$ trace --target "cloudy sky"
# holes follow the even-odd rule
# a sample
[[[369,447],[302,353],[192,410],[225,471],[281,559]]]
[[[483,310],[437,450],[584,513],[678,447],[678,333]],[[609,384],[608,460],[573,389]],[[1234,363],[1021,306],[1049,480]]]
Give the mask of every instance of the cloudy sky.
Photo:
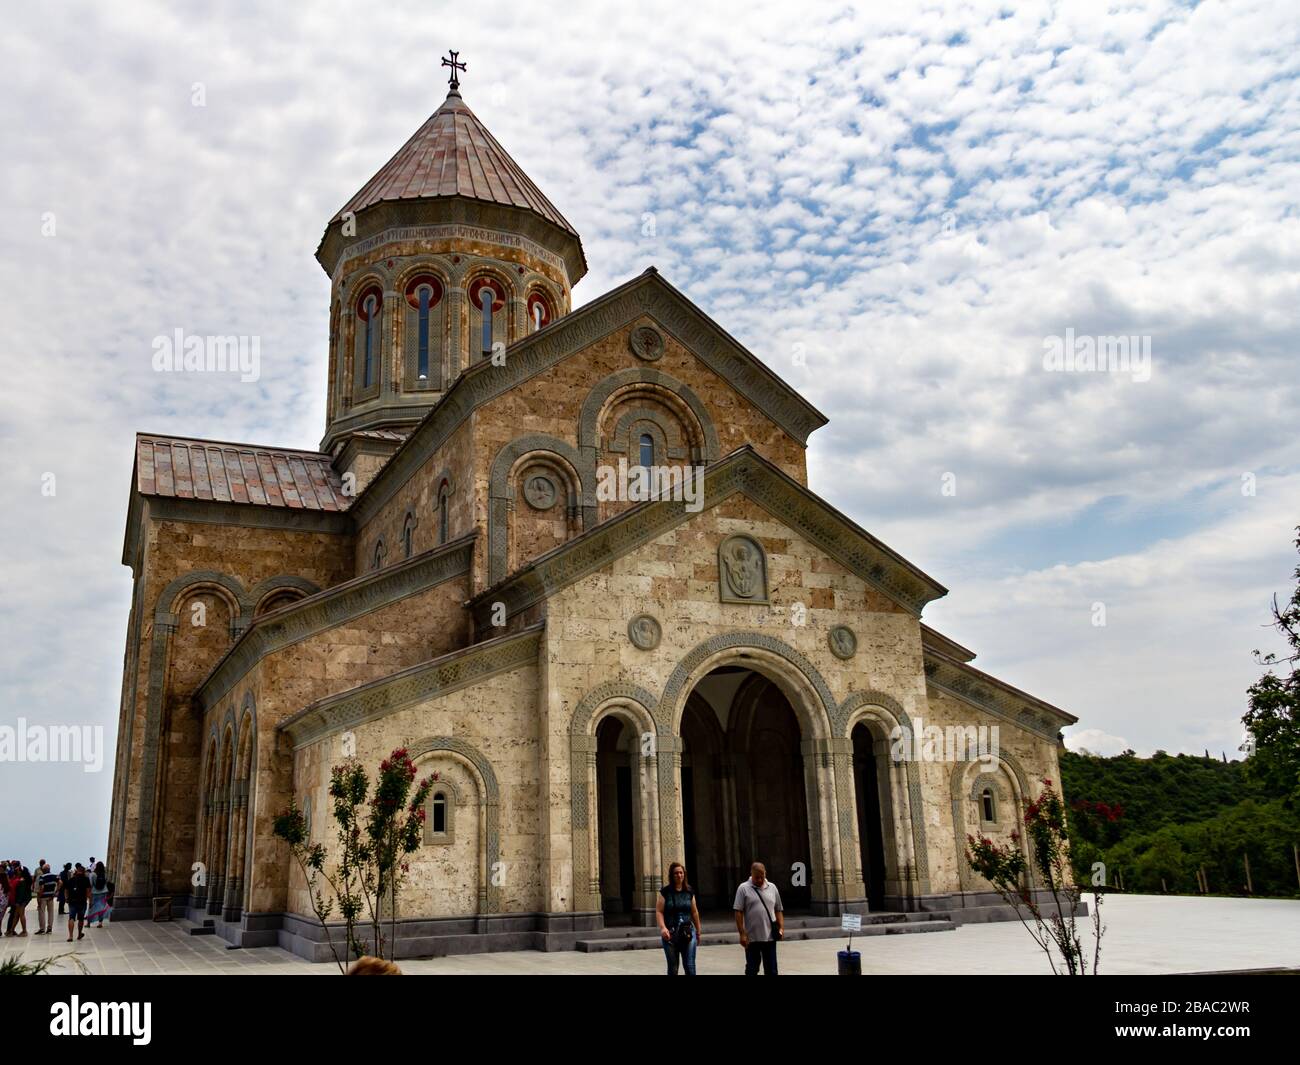
[[[976,665],[1080,716],[1067,742],[1099,751],[1236,751],[1254,649],[1277,646],[1266,624],[1271,596],[1287,590],[1300,507],[1298,308],[1300,301],[1300,41],[1291,3],[1082,3],[824,4],[521,5],[485,1],[472,5],[27,4],[8,14],[0,45],[5,388],[0,393],[0,432],[11,495],[0,511],[4,610],[0,615],[0,721],[103,726],[104,770],[0,764],[1,851],[66,860],[104,851],[130,583],[121,553],[135,430],[316,448],[323,430],[328,282],[312,255],[327,220],[444,99],[439,56],[453,46],[468,60],[464,99],[582,233],[591,271],[574,293],[584,303],[652,264],[832,419],[809,444],[812,487],[951,589],[925,620],[980,653]],[[175,330],[261,337],[260,381],[152,373],[152,339]],[[1150,373],[1049,371],[1046,338],[1073,336],[1130,336],[1151,351]]]

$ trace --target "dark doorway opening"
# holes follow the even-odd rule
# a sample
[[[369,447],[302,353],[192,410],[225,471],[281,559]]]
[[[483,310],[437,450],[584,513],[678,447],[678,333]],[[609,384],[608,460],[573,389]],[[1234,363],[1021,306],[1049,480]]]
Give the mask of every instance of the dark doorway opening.
[[[750,669],[724,666],[703,678],[689,697],[680,727],[683,741],[682,786],[685,861],[703,909],[730,911],[736,889],[749,875],[751,861],[763,862],[788,911],[807,910],[812,902],[811,879],[816,872],[809,842],[808,812],[799,721],[787,698],[773,682]]]
[[[869,909],[875,911],[884,910],[885,874],[882,809],[880,799],[880,783],[873,739],[866,725],[860,724],[853,729],[852,735],[855,785],[860,848]]]
[[[609,924],[626,923],[633,919],[635,906],[635,872],[634,815],[632,789],[632,767],[626,747],[631,731],[618,718],[608,717],[597,726],[597,802],[600,864],[599,871],[601,906]]]

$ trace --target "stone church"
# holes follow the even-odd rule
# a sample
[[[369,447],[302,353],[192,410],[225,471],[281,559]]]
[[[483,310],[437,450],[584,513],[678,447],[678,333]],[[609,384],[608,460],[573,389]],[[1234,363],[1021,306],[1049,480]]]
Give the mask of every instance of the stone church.
[[[371,772],[399,744],[437,781],[398,910],[399,955],[598,946],[602,936],[644,934],[669,862],[683,860],[705,910],[726,911],[752,860],[762,860],[785,898],[793,930],[812,935],[845,911],[908,928],[1006,916],[961,858],[968,832],[1008,839],[1045,779],[1058,780],[1058,731],[1076,718],[971,666],[975,654],[921,623],[924,608],[947,589],[807,487],[806,441],[827,419],[653,268],[573,309],[571,291],[588,270],[579,234],[480,122],[454,84],[444,103],[328,223],[316,254],[331,283],[326,422],[319,451],[142,433],[137,435],[123,557],[133,576],[108,852],[121,917],[147,918],[158,905],[239,946],[281,945],[313,958],[329,957],[299,874],[271,824],[295,800],[318,842],[335,846],[327,786],[331,767],[353,753]],[[982,728],[997,739],[991,753],[951,742]]]

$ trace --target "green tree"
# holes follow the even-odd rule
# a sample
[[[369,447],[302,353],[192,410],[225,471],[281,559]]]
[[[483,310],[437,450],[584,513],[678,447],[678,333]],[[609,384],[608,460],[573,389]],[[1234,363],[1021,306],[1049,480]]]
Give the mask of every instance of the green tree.
[[[1248,760],[1251,776],[1272,794],[1284,797],[1292,805],[1300,804],[1300,564],[1294,572],[1297,585],[1289,600],[1283,605],[1275,596],[1272,610],[1274,627],[1283,635],[1291,650],[1289,655],[1254,652],[1256,659],[1267,668],[1265,674],[1248,689],[1249,709],[1242,719],[1254,742],[1254,751]],[[1300,525],[1294,546],[1300,551]]]

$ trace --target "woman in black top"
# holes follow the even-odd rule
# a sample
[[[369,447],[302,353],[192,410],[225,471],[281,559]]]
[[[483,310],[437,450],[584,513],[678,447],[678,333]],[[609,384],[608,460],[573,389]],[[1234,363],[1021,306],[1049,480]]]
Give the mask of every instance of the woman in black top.
[[[696,975],[696,952],[700,937],[700,919],[694,891],[687,882],[685,868],[681,863],[673,862],[668,869],[668,884],[661,888],[656,907],[656,917],[663,941],[663,947],[667,961],[667,975],[677,975],[679,958],[687,975]]]

